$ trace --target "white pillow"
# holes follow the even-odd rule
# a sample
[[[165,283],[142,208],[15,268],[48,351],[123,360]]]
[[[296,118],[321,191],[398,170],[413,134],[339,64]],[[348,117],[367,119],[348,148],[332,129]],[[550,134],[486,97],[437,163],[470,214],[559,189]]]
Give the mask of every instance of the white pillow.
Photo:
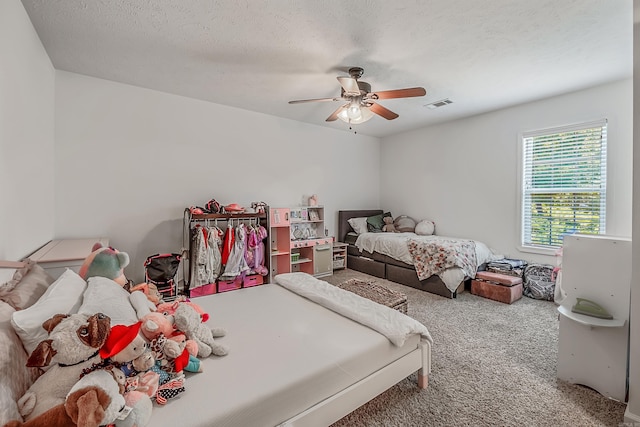
[[[99,312],[108,316],[111,320],[111,326],[118,325],[130,325],[136,323],[138,320],[136,312],[130,301],[130,293],[126,290],[114,280],[99,276],[94,276],[87,279],[87,287],[83,297],[83,302],[77,313],[93,315]]]
[[[50,285],[41,297],[31,306],[25,309],[14,312],[11,318],[11,323],[29,355],[41,341],[47,339],[48,334],[41,324],[56,314],[71,314],[77,312],[82,302],[82,297],[87,285],[85,281],[73,270],[67,269],[64,273]]]
[[[435,231],[435,224],[433,221],[427,220],[422,220],[416,225],[415,229],[415,233],[419,235],[423,235],[427,236],[429,235],[433,235]]]
[[[352,218],[348,219],[348,222],[356,233],[360,234],[368,232],[367,223],[367,217],[354,217],[356,218]]]

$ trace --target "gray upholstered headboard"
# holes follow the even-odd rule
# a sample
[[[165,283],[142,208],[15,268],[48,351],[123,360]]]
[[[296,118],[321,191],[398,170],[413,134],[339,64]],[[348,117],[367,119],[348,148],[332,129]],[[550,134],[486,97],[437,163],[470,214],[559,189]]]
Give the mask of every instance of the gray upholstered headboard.
[[[337,240],[344,243],[346,234],[353,231],[353,230],[348,221],[350,218],[359,217],[367,217],[375,215],[382,214],[383,210],[378,209],[376,210],[344,210],[338,211],[339,215],[338,228],[338,233]]]

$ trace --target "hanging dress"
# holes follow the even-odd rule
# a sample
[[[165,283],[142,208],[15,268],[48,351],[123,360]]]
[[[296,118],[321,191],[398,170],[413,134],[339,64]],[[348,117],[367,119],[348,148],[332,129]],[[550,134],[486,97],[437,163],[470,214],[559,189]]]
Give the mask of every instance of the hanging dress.
[[[257,234],[256,227],[250,226],[248,230],[245,245],[245,249],[244,256],[251,273],[255,273],[255,251],[258,244]]]
[[[268,269],[264,266],[265,260],[265,250],[264,239],[268,236],[268,232],[264,226],[260,225],[256,232],[256,239],[257,243],[254,252],[254,270],[256,273],[264,276],[268,274]]]
[[[227,229],[225,233],[221,257],[221,263],[223,267],[227,264],[229,256],[234,245],[234,238],[235,240],[234,234],[235,234],[233,226],[229,222]]]
[[[222,264],[221,261],[221,252],[222,240],[221,238],[220,229],[216,227],[210,227],[207,229],[208,235],[208,252],[209,262],[211,273],[212,282],[220,276]]]
[[[241,224],[235,227],[235,238],[233,246],[228,257],[224,272],[220,278],[224,280],[232,280],[241,275],[245,275],[249,270],[249,268],[244,257],[244,252],[246,236],[246,230],[244,224]]]
[[[212,265],[209,251],[208,234],[209,234],[206,229],[198,225],[195,227],[193,235],[191,269],[191,278],[189,286],[192,289],[211,283],[216,280],[213,276]]]

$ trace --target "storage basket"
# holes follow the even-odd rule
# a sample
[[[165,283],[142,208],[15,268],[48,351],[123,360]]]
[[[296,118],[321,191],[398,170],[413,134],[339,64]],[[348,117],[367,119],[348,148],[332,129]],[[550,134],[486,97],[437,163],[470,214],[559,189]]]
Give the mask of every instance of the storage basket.
[[[297,262],[299,260],[300,254],[298,253],[292,253],[291,256],[291,261],[293,262]]]

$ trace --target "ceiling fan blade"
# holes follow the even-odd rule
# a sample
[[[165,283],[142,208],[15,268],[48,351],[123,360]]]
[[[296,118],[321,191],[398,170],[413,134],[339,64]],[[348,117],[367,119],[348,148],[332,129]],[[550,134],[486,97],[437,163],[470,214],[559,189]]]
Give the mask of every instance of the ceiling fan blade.
[[[415,88],[398,89],[394,90],[380,91],[372,93],[367,96],[372,99],[389,99],[398,98],[415,97],[422,96],[426,95],[426,90],[421,87],[413,87]]]
[[[379,104],[375,103],[371,103],[369,107],[370,111],[381,116],[382,117],[388,120],[392,120],[400,116],[397,114]]]
[[[344,90],[345,94],[356,96],[360,95],[360,89],[358,85],[357,80],[351,77],[337,77],[337,78],[341,85]]]
[[[340,97],[335,97],[333,98],[323,98],[315,99],[295,100],[290,101],[287,103],[292,104],[304,103],[313,102],[336,101],[344,101],[344,99]]]
[[[338,119],[338,115],[348,104],[341,106],[330,115],[326,120],[328,122],[334,121]]]

